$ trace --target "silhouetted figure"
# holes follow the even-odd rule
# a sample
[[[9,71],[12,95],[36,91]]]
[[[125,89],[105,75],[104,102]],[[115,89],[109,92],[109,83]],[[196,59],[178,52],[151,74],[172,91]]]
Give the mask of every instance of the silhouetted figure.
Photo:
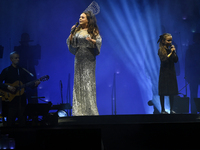
[[[4,48],[1,44],[0,47],[0,58],[4,57],[3,56],[3,52]],[[0,98],[0,115],[2,112],[2,104],[1,97]],[[0,95],[1,96],[1,92]]]
[[[190,91],[190,103],[191,113],[197,113],[196,104],[195,106],[194,98],[197,98],[198,94],[198,86],[200,83],[200,33],[195,33],[193,36],[193,44],[189,46],[186,52],[185,59],[185,78],[188,83],[189,83]]]
[[[38,65],[38,61],[41,57],[41,47],[38,43],[38,45],[29,45],[29,42],[31,42],[34,40],[30,40],[30,37],[28,33],[23,33],[21,36],[21,41],[19,41],[20,45],[21,46],[16,46],[14,47],[14,51],[18,52],[20,56],[21,61],[20,62],[20,67],[25,68],[31,73],[35,76],[33,77],[30,76],[31,80],[33,80],[37,79],[36,75],[35,66]],[[36,99],[31,99],[31,96],[37,96],[37,89],[27,89],[26,94],[27,98],[29,103],[37,103],[38,100]]]

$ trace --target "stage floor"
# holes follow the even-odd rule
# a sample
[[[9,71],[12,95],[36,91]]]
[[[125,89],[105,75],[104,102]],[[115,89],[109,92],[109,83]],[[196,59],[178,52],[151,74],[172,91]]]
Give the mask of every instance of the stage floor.
[[[67,117],[59,118],[58,121],[58,125],[106,125],[111,124],[109,125],[118,124],[140,124],[159,123],[183,123],[196,122],[200,122],[200,115],[196,114],[171,114],[173,115],[167,114],[149,114],[145,115],[141,114],[142,115],[109,115],[89,116],[79,116]]]
[[[200,134],[200,115],[196,114],[183,114],[165,115],[158,114],[154,115],[111,115],[89,116],[81,116],[58,118],[58,125],[40,126],[14,127],[15,128],[1,127],[0,130],[3,135],[7,134],[16,141],[16,148],[32,148],[30,147],[39,148],[54,148],[77,149],[84,148],[88,150],[108,150],[151,149],[199,149],[199,140],[198,138]]]

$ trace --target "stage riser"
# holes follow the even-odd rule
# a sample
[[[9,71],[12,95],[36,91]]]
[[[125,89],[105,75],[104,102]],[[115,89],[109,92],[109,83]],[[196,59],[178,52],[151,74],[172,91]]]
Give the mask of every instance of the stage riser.
[[[167,148],[171,149],[175,147],[181,149],[189,146],[190,150],[200,145],[197,138],[200,134],[199,128],[200,124],[198,123],[159,123],[143,124],[137,123],[139,124],[121,124],[111,125],[107,124],[101,125],[78,125],[74,126],[70,125],[65,127],[64,126],[60,127],[44,128],[1,128],[1,134],[9,134],[9,136],[15,139],[16,144],[16,148],[20,149],[23,148],[71,148],[76,149],[83,148],[89,150],[100,150],[103,144],[106,150],[114,150],[131,149],[150,149],[160,149]]]
[[[118,150],[126,149],[130,149],[130,147],[134,149],[174,149],[172,148],[181,149],[185,149],[185,147],[192,149],[199,147],[198,137],[200,133],[199,128],[200,124],[192,123],[183,123],[179,124],[168,123],[164,124],[148,124],[126,125],[117,125],[107,126],[106,128],[102,128],[102,139],[104,139],[104,144],[107,148],[108,149],[112,150],[113,149],[120,149]]]

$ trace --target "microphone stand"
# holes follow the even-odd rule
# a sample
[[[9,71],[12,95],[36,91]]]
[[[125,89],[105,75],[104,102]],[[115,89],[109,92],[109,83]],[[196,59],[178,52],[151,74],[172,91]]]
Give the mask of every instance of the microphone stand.
[[[19,84],[19,88],[18,86],[19,90],[19,106],[18,104],[19,108],[19,113],[18,117],[19,125],[22,118],[23,120],[23,112],[21,112],[22,110],[22,105],[21,107],[22,103],[21,105],[22,101],[21,95],[22,97],[21,92],[21,80],[19,79],[21,79],[20,75],[19,66],[17,66],[18,68],[18,74]]]
[[[67,87],[67,103],[69,106],[71,106],[71,102],[70,101],[71,101],[71,94],[70,93],[71,90],[70,90],[70,72],[68,76],[68,87]],[[69,116],[71,116],[71,109],[67,109],[67,113],[69,114]],[[69,112],[69,113],[68,113]]]
[[[62,90],[63,88],[62,81],[60,80],[61,92],[61,99],[63,105],[63,94]]]
[[[112,115],[114,114],[114,115],[116,115],[116,79],[115,79],[116,78],[116,73],[114,73],[114,79],[113,79],[113,87],[112,87],[111,104],[112,104]],[[113,103],[115,103],[113,104]],[[113,106],[114,105],[114,106]]]
[[[186,88],[186,94],[184,95],[184,97],[187,97],[187,87],[189,83],[187,83],[186,79],[185,79],[185,86],[181,90],[180,89],[178,93],[180,93],[181,90],[183,90],[184,88]],[[186,77],[185,77],[186,78]]]

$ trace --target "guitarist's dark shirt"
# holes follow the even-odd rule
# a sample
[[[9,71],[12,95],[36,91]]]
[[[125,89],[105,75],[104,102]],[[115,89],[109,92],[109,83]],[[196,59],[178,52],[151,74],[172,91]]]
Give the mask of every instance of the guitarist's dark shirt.
[[[25,92],[20,96],[15,96],[9,103],[5,101],[2,102],[2,112],[3,116],[7,116],[7,126],[14,126],[15,124],[15,119],[18,118],[20,127],[21,126],[24,126],[26,121],[25,109],[26,107],[26,96]],[[8,67],[4,69],[3,70],[0,75],[0,86],[1,90],[3,90],[7,91],[7,87],[6,83],[10,84],[12,86],[17,86],[18,82],[15,81],[21,81],[23,85],[29,81],[29,75],[25,70],[20,67],[16,68],[11,65],[11,66]]]
[[[2,90],[6,90],[8,85],[4,84],[5,83],[10,83],[10,84],[14,83],[14,82],[19,80],[20,81],[24,84],[28,82],[30,80],[29,78],[29,74],[24,70],[20,67],[16,68],[11,65],[10,66],[4,69],[3,70],[0,75],[0,87]]]

